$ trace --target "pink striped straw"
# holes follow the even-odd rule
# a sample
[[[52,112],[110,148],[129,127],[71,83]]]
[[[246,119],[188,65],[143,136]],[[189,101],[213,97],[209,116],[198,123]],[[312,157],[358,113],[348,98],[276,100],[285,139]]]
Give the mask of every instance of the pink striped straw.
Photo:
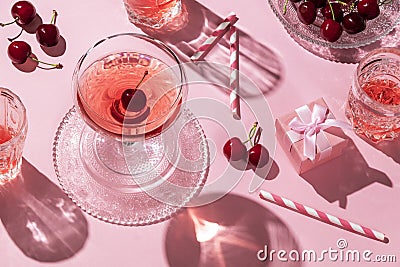
[[[213,48],[226,33],[228,32],[229,28],[237,22],[238,18],[234,13],[231,13],[222,21],[212,33],[208,39],[202,44],[192,56],[191,59],[194,62],[203,60],[206,56]]]
[[[229,38],[230,45],[230,89],[232,90],[230,94],[230,107],[234,118],[238,120],[241,118],[240,111],[240,99],[238,94],[239,88],[239,37],[238,32],[235,26],[232,26],[229,33],[230,39]]]
[[[308,216],[323,222],[340,228],[375,240],[387,243],[390,241],[383,233],[372,229],[337,217],[323,212],[309,207],[290,200],[265,191],[261,190],[259,194],[260,198],[267,201],[297,212],[304,215]]]

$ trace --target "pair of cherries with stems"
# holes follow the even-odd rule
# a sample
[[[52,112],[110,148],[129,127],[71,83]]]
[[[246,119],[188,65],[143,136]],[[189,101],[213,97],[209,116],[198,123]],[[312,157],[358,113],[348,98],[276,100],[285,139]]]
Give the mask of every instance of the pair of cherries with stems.
[[[248,160],[247,163],[248,164],[247,169],[250,168],[255,169],[264,167],[269,161],[269,153],[267,149],[263,145],[259,144],[260,139],[261,135],[262,129],[258,124],[258,122],[255,122],[249,132],[248,139],[243,142],[237,137],[233,137],[226,142],[223,148],[223,152],[225,156],[229,161],[233,161]],[[245,143],[251,143],[251,149],[247,150]]]
[[[16,37],[7,39],[11,42],[8,48],[8,56],[14,64],[23,64],[29,58],[38,63],[52,66],[44,69],[60,69],[64,66],[60,64],[53,64],[44,62],[39,60],[32,54],[32,50],[29,44],[23,41],[14,41],[23,33],[23,26],[26,26],[32,23],[37,14],[36,9],[30,1],[18,1],[11,7],[11,14],[14,19],[14,21],[7,23],[0,23],[2,27],[16,23],[18,25],[22,28],[20,33]],[[53,15],[50,24],[42,24],[37,27],[36,32],[36,38],[40,45],[46,47],[52,47],[58,44],[60,37],[59,28],[55,24],[58,13],[53,9]]]

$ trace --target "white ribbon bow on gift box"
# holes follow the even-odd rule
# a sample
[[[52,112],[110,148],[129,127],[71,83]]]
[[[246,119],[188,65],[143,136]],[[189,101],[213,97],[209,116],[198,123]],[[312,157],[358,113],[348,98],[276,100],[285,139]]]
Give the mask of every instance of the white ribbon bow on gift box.
[[[307,105],[301,107],[295,110],[298,116],[292,119],[289,124],[291,131],[287,132],[287,134],[292,143],[300,141],[304,139],[304,155],[311,160],[315,159],[317,152],[317,147],[319,148],[322,158],[329,156],[332,150],[332,147],[328,139],[323,130],[332,127],[336,127],[344,129],[351,129],[351,126],[345,122],[336,120],[326,107],[316,104],[315,104],[312,111],[310,109]]]

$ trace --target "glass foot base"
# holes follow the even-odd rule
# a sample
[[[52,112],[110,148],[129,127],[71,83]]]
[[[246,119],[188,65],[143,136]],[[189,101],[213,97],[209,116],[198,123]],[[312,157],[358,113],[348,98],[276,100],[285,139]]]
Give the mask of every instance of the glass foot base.
[[[209,154],[208,147],[204,133],[198,121],[188,110],[184,110],[174,124],[164,133],[158,137],[143,141],[148,149],[153,149],[154,160],[133,161],[130,157],[134,151],[136,143],[130,144],[120,144],[126,162],[116,161],[112,154],[117,151],[114,143],[111,148],[102,146],[111,145],[103,141],[101,136],[86,125],[73,107],[63,119],[56,134],[53,150],[53,158],[55,170],[60,184],[68,196],[80,207],[89,214],[104,221],[117,224],[135,226],[152,224],[165,220],[187,204],[201,189],[207,177],[209,162]],[[174,194],[172,202],[165,203],[150,196],[144,188],[149,186],[152,193],[157,192],[162,193],[166,183],[185,189]],[[182,160],[191,160],[190,170],[179,167]],[[172,136],[175,136],[175,143],[169,145]],[[104,153],[108,148],[111,158]],[[184,155],[178,155],[177,151],[183,152]],[[159,144],[164,144],[163,148]]]

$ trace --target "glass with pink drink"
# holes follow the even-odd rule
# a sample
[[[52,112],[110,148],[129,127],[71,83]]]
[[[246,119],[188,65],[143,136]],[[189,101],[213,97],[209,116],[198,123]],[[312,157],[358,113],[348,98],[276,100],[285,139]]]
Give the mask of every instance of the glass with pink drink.
[[[120,33],[101,39],[88,49],[78,61],[73,75],[72,86],[75,105],[63,119],[57,131],[54,144],[54,167],[61,186],[77,205],[95,217],[108,222],[124,225],[145,225],[158,222],[169,217],[188,202],[204,184],[208,161],[208,148],[203,131],[192,113],[184,107],[188,86],[183,64],[169,47],[160,41],[147,35],[131,33]],[[199,166],[199,171],[189,171],[183,167],[190,158]],[[179,186],[180,192],[171,192],[166,189],[171,184]],[[168,197],[168,201],[158,201],[154,196]],[[183,155],[180,151],[190,152]]]
[[[158,29],[170,22],[176,17],[180,15],[182,9],[182,5],[181,0],[123,0],[130,20],[134,24],[138,24],[153,28]]]
[[[392,48],[380,48],[373,51],[360,61],[354,76],[352,86],[349,93],[346,115],[351,122],[356,133],[364,136],[374,142],[378,142],[382,140],[393,139],[400,137],[400,49]]]
[[[76,106],[83,119],[97,134],[87,138],[87,145],[83,145],[81,153],[84,161],[88,161],[86,165],[93,166],[93,172],[99,169],[97,163],[116,174],[128,176],[149,172],[162,161],[166,153],[162,138],[152,138],[158,136],[172,125],[180,113],[186,92],[183,69],[178,58],[166,45],[151,37],[139,34],[129,33],[124,33],[108,37],[95,44],[79,61],[73,77],[74,94]],[[135,164],[128,167],[125,162],[127,155]]]
[[[9,90],[4,88],[0,88],[0,185],[16,177],[20,171],[22,159],[22,154],[27,132],[27,121],[25,108],[19,97]]]

